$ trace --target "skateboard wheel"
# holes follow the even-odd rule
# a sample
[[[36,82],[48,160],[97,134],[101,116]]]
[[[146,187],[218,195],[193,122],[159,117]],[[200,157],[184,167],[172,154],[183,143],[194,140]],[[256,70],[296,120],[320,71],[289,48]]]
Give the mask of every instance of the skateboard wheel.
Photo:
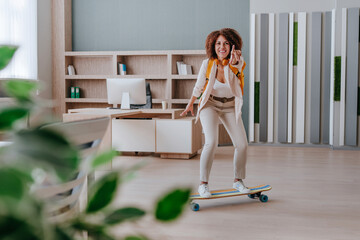
[[[191,209],[194,211],[199,211],[200,207],[199,204],[195,203],[191,203]]]
[[[248,197],[252,199],[256,198],[255,197],[255,194],[248,194]]]
[[[266,195],[261,195],[259,198],[261,202],[267,202],[268,200],[268,196]]]

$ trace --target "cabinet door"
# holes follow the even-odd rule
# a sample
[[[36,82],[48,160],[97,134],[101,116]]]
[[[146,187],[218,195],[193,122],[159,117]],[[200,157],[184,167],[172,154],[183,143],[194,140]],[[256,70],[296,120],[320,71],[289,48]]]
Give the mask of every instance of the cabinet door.
[[[158,119],[156,122],[156,152],[163,153],[186,153],[190,154],[193,153],[192,148],[192,129],[193,121],[191,120],[181,119],[177,120]]]
[[[118,151],[143,152],[155,152],[155,120],[146,120],[130,119],[132,120],[124,119],[112,119],[112,146]]]

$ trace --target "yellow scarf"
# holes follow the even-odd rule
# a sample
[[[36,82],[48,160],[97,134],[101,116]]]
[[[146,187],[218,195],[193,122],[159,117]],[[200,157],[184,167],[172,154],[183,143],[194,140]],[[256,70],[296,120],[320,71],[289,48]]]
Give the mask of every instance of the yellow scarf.
[[[235,67],[230,64],[228,59],[224,59],[222,62],[222,63],[224,66],[228,64],[233,73],[238,77],[240,86],[242,93],[243,94],[244,94],[243,90],[244,86],[244,74],[243,72],[246,66],[246,62],[244,60],[244,63],[242,67],[241,72]],[[208,65],[206,73],[206,82],[204,86],[203,92],[204,92],[207,86],[209,79],[210,74],[213,64],[214,60],[217,65],[219,64],[219,61],[220,60],[211,58],[212,59],[209,59]]]

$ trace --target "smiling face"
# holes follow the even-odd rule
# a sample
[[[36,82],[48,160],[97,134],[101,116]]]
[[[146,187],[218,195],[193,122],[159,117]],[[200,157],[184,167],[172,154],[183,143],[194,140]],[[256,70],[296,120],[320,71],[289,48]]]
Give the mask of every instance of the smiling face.
[[[215,43],[215,51],[219,60],[221,61],[227,57],[230,53],[230,44],[228,40],[222,35],[221,36],[220,34]]]

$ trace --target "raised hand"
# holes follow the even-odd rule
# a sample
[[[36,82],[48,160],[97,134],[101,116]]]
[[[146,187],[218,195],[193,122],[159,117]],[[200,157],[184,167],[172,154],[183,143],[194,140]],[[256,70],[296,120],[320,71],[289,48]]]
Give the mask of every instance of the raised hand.
[[[232,46],[230,61],[231,66],[232,65],[236,65],[240,60],[241,54],[241,50],[235,50],[235,45]]]

